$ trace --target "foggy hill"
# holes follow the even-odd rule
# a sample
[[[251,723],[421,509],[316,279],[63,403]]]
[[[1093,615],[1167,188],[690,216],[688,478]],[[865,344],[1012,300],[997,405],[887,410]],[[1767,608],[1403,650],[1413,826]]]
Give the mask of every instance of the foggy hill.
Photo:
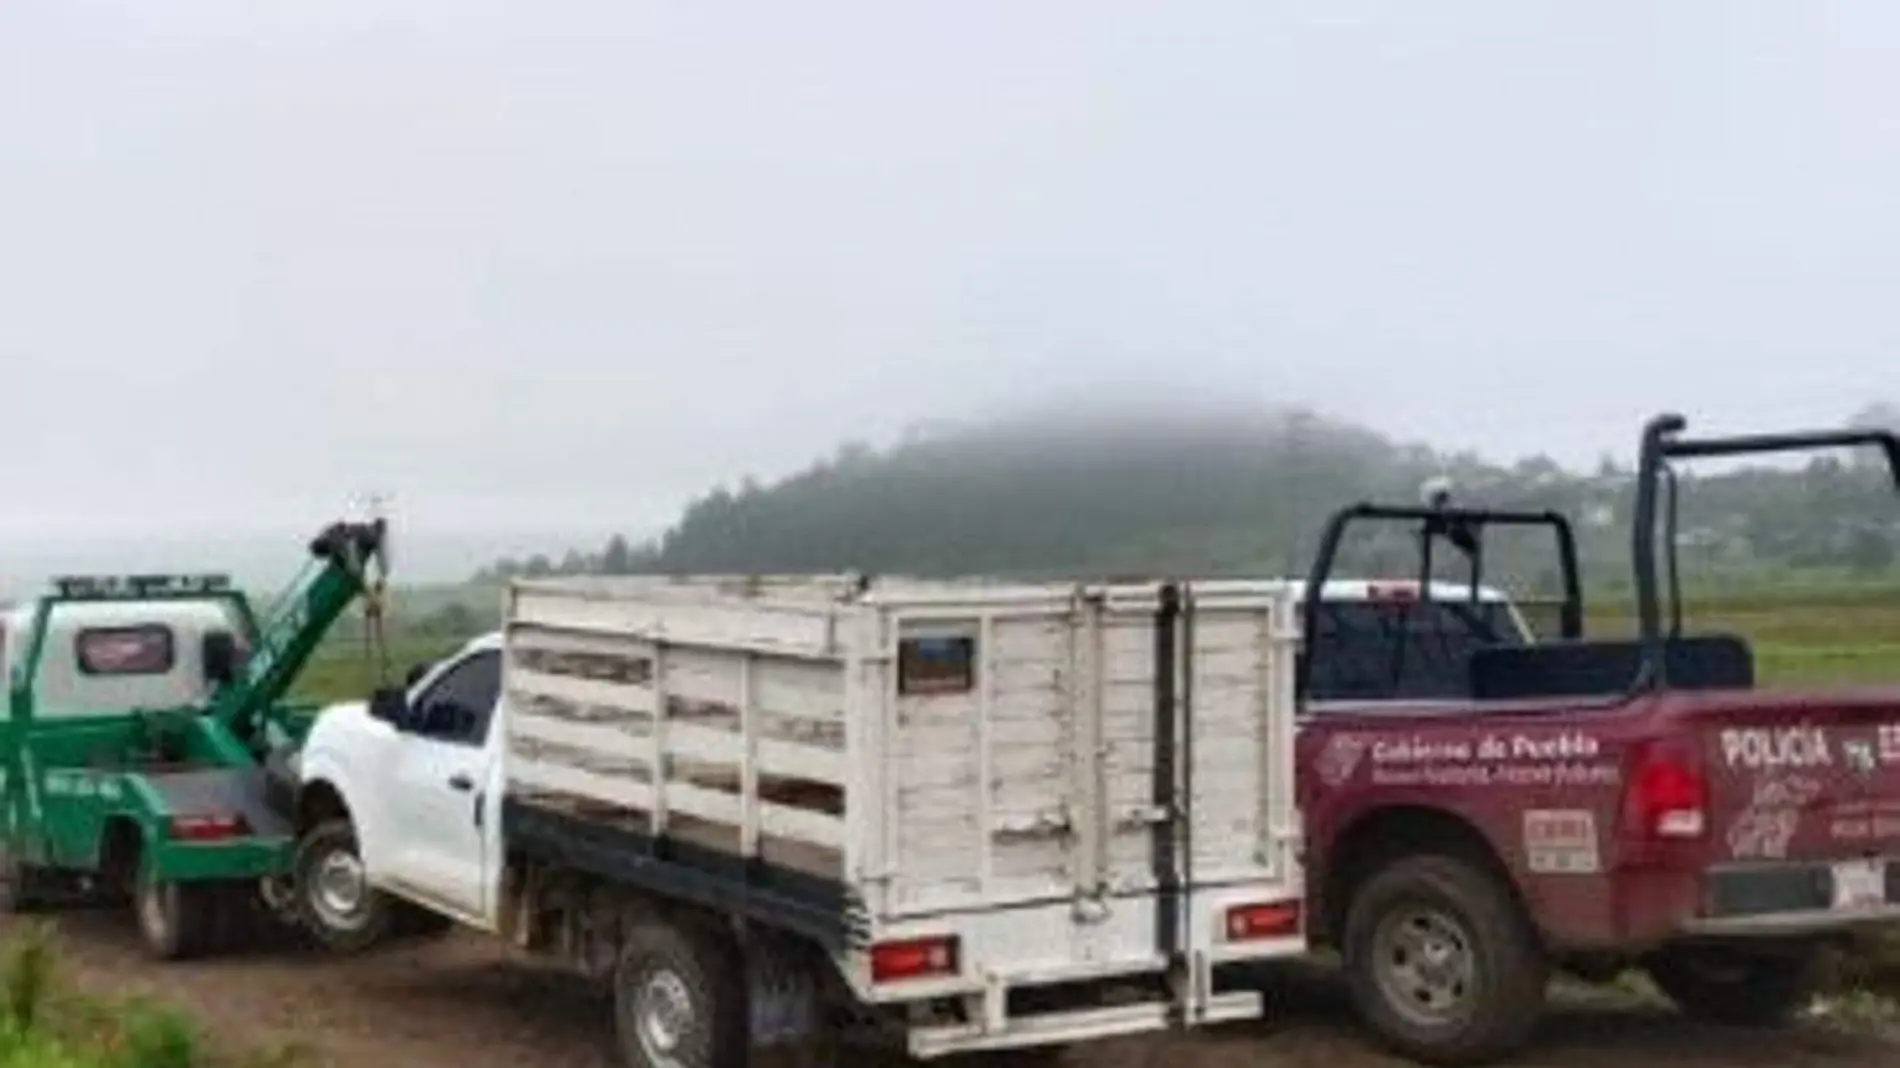
[[[1574,471],[1537,456],[1508,464],[1391,440],[1374,431],[1304,412],[1203,407],[1152,412],[1043,411],[989,423],[936,429],[883,451],[852,445],[782,481],[716,489],[692,503],[662,538],[638,547],[619,539],[605,549],[498,564],[489,574],[525,571],[801,572],[848,569],[925,574],[1262,574],[1304,569],[1327,514],[1361,498],[1415,503],[1426,480],[1448,475],[1465,503],[1557,508],[1578,522],[1595,583],[1614,585],[1627,576],[1630,471],[1607,459],[1592,471]],[[1699,570],[1825,569],[1882,572],[1893,567],[1899,510],[1863,457],[1823,457],[1799,467],[1686,470],[1682,518],[1688,555]],[[1541,546],[1517,545],[1498,553],[1499,568],[1542,586],[1553,578]],[[1367,542],[1358,561],[1383,570],[1401,558],[1391,542]]]

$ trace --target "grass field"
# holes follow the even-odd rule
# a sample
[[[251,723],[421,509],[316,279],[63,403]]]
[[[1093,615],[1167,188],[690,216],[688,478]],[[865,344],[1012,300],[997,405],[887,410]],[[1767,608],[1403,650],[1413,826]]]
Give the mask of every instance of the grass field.
[[[36,925],[16,930],[0,951],[0,1068],[292,1068],[306,1060],[297,1049],[253,1051],[235,1056],[209,1048],[197,1023],[169,1007],[141,1000],[89,997],[68,987],[59,971],[59,958],[50,927]]]
[[[1900,588],[1881,586],[1856,589],[1802,590],[1732,595],[1707,593],[1691,598],[1685,609],[1685,630],[1692,632],[1726,631],[1746,638],[1754,649],[1759,681],[1766,686],[1845,685],[1900,681]],[[1632,633],[1634,629],[1632,607],[1612,599],[1604,601],[1587,616],[1586,633],[1604,635]]]
[[[380,681],[381,667],[377,658],[364,650],[359,641],[334,642],[321,650],[299,679],[293,695],[299,700],[331,702],[365,697]],[[409,667],[418,662],[437,659],[455,650],[466,639],[461,637],[398,633],[389,642],[389,683],[400,684]]]

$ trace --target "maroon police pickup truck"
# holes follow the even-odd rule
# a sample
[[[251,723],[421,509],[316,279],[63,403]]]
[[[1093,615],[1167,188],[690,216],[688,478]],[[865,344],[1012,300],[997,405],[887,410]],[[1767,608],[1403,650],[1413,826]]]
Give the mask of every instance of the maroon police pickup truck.
[[[1780,1023],[1810,996],[1821,950],[1858,926],[1900,921],[1900,688],[1785,691],[1758,687],[1750,647],[1737,636],[1684,634],[1676,563],[1673,459],[1864,445],[1881,447],[1900,486],[1900,446],[1891,434],[1840,432],[1687,439],[1680,416],[1661,416],[1644,430],[1632,539],[1639,628],[1634,640],[1585,639],[1574,535],[1562,515],[1454,508],[1441,499],[1420,509],[1359,505],[1333,517],[1306,589],[1329,592],[1307,599],[1299,791],[1305,819],[1312,937],[1339,951],[1358,1013],[1394,1049],[1417,1060],[1450,1066],[1496,1059],[1528,1042],[1554,969],[1602,979],[1639,966],[1688,1014],[1739,1025]],[[1485,533],[1500,526],[1547,528],[1555,540],[1564,588],[1556,633],[1540,641],[1481,583]],[[1419,538],[1421,581],[1335,598],[1332,570],[1347,528],[1371,523],[1407,524]],[[1431,581],[1445,561],[1467,561],[1469,583]]]

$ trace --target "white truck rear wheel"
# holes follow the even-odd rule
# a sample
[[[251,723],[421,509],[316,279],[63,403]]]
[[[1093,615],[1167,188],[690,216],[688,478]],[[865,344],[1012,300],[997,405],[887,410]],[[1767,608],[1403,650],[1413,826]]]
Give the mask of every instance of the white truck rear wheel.
[[[635,926],[626,937],[614,978],[615,1012],[622,1063],[629,1068],[743,1068],[751,1045],[744,972],[734,941],[710,926],[649,921]]]

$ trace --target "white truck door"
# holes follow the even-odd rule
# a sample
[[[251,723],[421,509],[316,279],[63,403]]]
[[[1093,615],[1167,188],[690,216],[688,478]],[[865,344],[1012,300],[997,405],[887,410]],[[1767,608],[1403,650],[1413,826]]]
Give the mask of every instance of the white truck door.
[[[393,796],[400,798],[399,811],[392,820],[397,858],[386,879],[391,889],[463,917],[479,917],[484,911],[485,795],[489,782],[493,749],[486,744],[500,695],[501,655],[497,648],[476,651],[440,674],[411,704],[412,728],[404,731],[395,763]]]

